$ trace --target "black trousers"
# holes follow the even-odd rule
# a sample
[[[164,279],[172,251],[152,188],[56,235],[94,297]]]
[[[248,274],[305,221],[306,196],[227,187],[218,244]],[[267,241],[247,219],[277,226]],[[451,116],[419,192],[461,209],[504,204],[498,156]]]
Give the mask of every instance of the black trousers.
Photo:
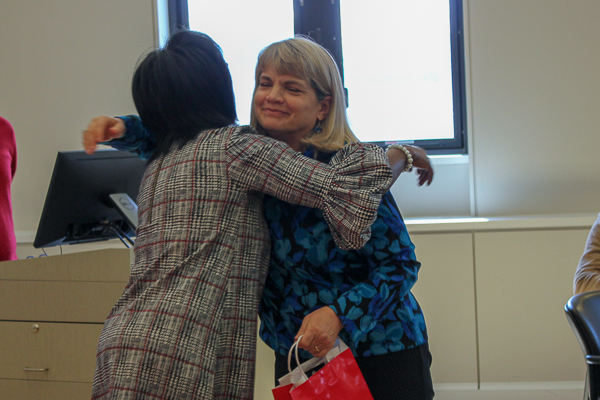
[[[357,363],[373,396],[374,400],[431,400],[434,396],[433,385],[430,370],[432,359],[427,343],[420,346],[406,350],[375,356],[356,358]],[[275,370],[275,378],[277,386],[277,380],[288,373],[287,357],[276,353]],[[295,360],[292,360],[292,369],[296,367]]]

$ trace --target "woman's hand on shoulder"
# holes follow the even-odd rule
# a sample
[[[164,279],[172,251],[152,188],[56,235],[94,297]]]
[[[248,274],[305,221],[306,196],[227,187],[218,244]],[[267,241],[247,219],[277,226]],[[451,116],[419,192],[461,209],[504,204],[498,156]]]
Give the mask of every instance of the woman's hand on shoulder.
[[[299,344],[299,347],[308,351],[315,357],[323,357],[333,348],[336,339],[343,326],[340,320],[333,310],[329,307],[325,306],[307,315],[303,320],[302,325],[296,336],[296,341],[299,336],[303,336]]]
[[[425,184],[430,185],[433,179],[434,171],[429,158],[425,150],[417,146],[405,145],[411,154],[413,161],[412,166],[416,171],[418,175],[418,182],[419,186],[423,186]]]
[[[91,154],[95,151],[98,144],[113,139],[123,136],[125,132],[125,125],[122,119],[105,116],[100,116],[92,119],[82,134],[82,141],[85,152]]]

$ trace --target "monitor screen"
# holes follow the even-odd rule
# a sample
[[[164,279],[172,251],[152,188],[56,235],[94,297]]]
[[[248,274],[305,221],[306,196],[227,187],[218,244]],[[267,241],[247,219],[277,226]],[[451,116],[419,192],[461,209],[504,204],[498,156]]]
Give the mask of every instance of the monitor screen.
[[[90,156],[83,151],[66,151],[58,153],[34,242],[34,247],[39,248],[67,244],[83,243],[118,238],[118,230],[129,236],[134,236],[135,232],[115,207],[109,196],[116,193],[126,194],[136,202],[140,185],[147,163],[131,153],[113,150],[99,150]]]

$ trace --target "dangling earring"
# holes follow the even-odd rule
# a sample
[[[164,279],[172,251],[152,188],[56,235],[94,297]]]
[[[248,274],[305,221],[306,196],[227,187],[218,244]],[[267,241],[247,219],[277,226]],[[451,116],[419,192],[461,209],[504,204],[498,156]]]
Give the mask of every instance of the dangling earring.
[[[323,133],[322,132],[323,130],[321,126],[321,121],[319,120],[317,120],[317,123],[313,129],[313,132],[317,134]]]

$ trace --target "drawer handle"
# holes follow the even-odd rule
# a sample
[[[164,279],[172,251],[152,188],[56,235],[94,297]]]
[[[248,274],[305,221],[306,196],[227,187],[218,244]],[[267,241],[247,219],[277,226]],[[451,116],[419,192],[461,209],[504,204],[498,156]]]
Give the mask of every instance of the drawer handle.
[[[48,372],[49,370],[49,368],[32,368],[27,367],[23,368],[23,371],[30,372]]]

